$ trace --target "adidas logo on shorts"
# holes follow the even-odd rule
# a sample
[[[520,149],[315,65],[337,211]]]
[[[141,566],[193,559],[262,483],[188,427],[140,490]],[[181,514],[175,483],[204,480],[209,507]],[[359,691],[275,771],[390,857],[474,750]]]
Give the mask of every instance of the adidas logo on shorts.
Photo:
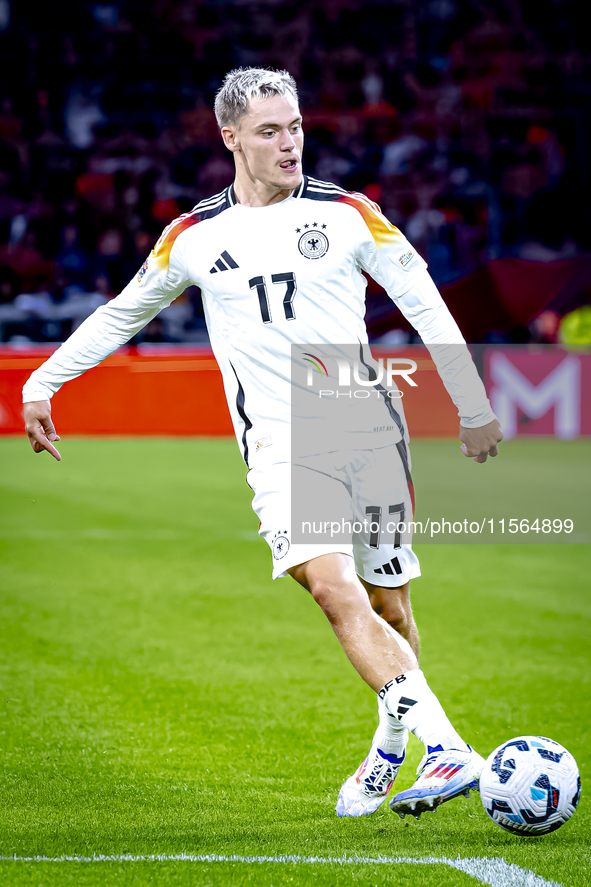
[[[381,574],[394,575],[394,574],[398,575],[402,574],[402,568],[398,559],[399,558],[395,557],[390,560],[392,561],[382,565],[382,567],[374,569],[374,573]]]

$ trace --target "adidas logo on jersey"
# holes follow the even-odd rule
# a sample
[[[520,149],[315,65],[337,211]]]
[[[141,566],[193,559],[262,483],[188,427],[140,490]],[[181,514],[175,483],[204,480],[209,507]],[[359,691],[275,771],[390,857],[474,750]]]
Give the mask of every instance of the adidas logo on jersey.
[[[374,573],[392,575],[397,574],[395,575],[399,575],[403,572],[398,558],[395,557],[390,560],[392,561],[382,565],[382,567],[374,569]]]
[[[238,268],[239,266],[227,251],[224,251],[211,269],[209,273],[213,274],[219,271],[225,271]]]

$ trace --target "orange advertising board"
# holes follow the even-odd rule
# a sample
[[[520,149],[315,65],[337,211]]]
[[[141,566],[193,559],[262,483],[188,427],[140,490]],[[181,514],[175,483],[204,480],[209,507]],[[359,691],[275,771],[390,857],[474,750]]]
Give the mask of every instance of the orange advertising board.
[[[106,435],[201,435],[222,436],[234,434],[225,398],[221,374],[212,352],[207,348],[158,348],[142,346],[122,348],[96,368],[63,386],[52,402],[53,418],[59,434]],[[376,357],[410,357],[417,362],[417,371],[412,375],[418,387],[411,387],[401,379],[402,400],[412,436],[458,436],[458,420],[456,410],[445,390],[426,348],[414,346],[410,348],[377,347],[372,350]],[[26,350],[0,348],[0,433],[17,433],[23,430],[21,392],[23,384],[34,369],[42,364],[54,349],[39,347]]]

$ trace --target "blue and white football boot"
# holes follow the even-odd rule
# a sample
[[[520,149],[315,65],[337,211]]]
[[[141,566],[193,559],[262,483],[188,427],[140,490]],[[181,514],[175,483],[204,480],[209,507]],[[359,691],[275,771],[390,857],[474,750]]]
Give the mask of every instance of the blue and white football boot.
[[[483,758],[469,747],[469,751],[451,750],[440,750],[432,751],[424,756],[417,769],[418,778],[412,787],[395,795],[390,802],[391,809],[398,813],[401,818],[408,814],[412,815],[419,819],[422,812],[435,810],[439,805],[460,795],[470,797],[470,789],[478,789],[479,777],[485,762]]]
[[[379,808],[386,798],[392,786],[405,757],[405,750],[400,757],[393,754],[388,754],[373,744],[369,754],[355,773],[345,781],[340,790],[336,807],[336,812],[339,817],[355,817],[372,814]]]

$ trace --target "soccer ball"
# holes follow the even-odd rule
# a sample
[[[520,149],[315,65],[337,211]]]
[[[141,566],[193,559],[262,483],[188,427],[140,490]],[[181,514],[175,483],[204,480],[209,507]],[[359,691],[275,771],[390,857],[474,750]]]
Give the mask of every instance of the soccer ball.
[[[521,736],[505,742],[491,753],[485,763],[480,779],[480,793],[483,806],[492,820],[505,830],[526,836],[539,836],[556,830],[572,816],[580,798],[581,784],[578,768],[574,758],[563,746],[552,740],[537,736]]]

